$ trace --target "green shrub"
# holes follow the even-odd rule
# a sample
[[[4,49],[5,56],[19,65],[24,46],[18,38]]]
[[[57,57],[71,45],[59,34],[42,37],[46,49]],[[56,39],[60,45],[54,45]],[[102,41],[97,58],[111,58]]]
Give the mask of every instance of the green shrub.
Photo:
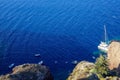
[[[96,59],[95,66],[95,68],[91,71],[99,77],[97,78],[102,78],[106,77],[109,73],[110,69],[109,71],[108,64],[108,62],[106,58],[102,55],[100,55],[100,57]]]

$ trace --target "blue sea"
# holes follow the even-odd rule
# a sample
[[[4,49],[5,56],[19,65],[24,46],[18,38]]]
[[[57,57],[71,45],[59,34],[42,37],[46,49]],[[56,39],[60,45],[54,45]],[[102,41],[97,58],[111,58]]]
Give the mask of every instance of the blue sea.
[[[13,69],[9,69],[8,66],[14,62],[15,66],[25,63],[37,63],[42,60],[47,67],[48,65],[55,79],[56,80],[65,80],[68,76],[75,66],[75,65],[71,63],[71,62],[75,60],[80,61],[84,60],[94,62],[95,60],[92,56],[96,57],[100,54],[94,54],[98,52],[98,51],[97,47],[100,42],[100,41],[104,41],[104,30],[103,26],[106,25],[107,32],[109,41],[110,40],[116,39],[120,39],[120,0],[0,0],[0,74],[4,74],[9,72]],[[41,57],[37,57],[33,56],[40,53]]]

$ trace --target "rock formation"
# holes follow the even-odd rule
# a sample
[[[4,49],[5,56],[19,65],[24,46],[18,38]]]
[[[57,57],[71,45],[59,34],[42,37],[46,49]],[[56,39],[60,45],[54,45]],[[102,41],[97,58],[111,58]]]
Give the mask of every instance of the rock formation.
[[[70,75],[67,80],[97,80],[94,74],[93,76],[92,73],[89,71],[93,69],[95,65],[93,64],[95,63],[91,63],[86,61],[83,61],[81,62],[75,67],[73,71]]]
[[[111,70],[115,68],[118,68],[120,64],[120,42],[118,41],[112,41],[109,46],[107,55],[108,57],[109,63],[109,67]]]
[[[112,41],[109,46],[108,49],[107,57],[109,65],[110,71],[109,69],[110,74],[105,76],[106,77],[100,78],[98,79],[96,76],[97,75],[98,77],[97,73],[95,76],[93,72],[92,74],[92,71],[94,71],[96,67],[95,67],[97,64],[92,63],[84,61],[80,62],[74,69],[70,76],[69,76],[67,80],[120,80],[120,76],[119,78],[120,74],[120,41]],[[100,66],[99,64],[98,66]]]
[[[13,72],[9,74],[0,76],[0,80],[53,80],[53,78],[48,68],[45,66],[37,64],[22,64],[24,65],[16,66],[17,67],[13,68]]]

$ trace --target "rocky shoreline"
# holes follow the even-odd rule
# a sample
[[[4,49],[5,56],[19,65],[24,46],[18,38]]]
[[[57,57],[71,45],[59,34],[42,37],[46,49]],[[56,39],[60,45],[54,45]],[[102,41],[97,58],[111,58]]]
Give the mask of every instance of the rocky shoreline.
[[[108,50],[107,57],[105,57],[101,55],[97,58],[95,63],[90,62],[86,61],[83,61],[79,62],[73,70],[73,71],[69,76],[67,79],[68,80],[120,80],[120,66],[119,68],[120,62],[120,42],[118,41],[112,41],[109,46]],[[0,80],[54,80],[54,79],[48,67],[47,67],[43,65],[37,64],[22,64],[24,65],[15,66],[17,67],[13,68],[12,73],[6,74],[7,75],[2,75],[0,76]]]
[[[88,62],[86,61],[82,61],[75,67],[73,71],[70,75],[67,80],[120,80],[120,41],[111,41],[111,42],[108,48],[108,53],[107,51],[106,57],[102,56],[101,56],[97,58],[95,63]]]
[[[12,73],[11,73],[4,75],[0,76],[0,80],[53,80],[53,77],[49,69],[48,68],[48,67],[42,65],[36,64],[22,64],[24,65],[15,66],[17,67],[13,68]]]

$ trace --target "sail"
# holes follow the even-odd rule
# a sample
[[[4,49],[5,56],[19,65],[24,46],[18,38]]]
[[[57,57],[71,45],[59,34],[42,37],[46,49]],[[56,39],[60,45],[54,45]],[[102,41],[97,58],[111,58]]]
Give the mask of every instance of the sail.
[[[107,36],[106,26],[104,24],[104,31],[105,41],[103,42],[102,40],[101,42],[98,46],[98,49],[103,52],[107,53],[109,44],[108,45]]]
[[[109,42],[107,40],[107,36],[106,25],[104,25],[104,30],[105,42],[105,43]]]

